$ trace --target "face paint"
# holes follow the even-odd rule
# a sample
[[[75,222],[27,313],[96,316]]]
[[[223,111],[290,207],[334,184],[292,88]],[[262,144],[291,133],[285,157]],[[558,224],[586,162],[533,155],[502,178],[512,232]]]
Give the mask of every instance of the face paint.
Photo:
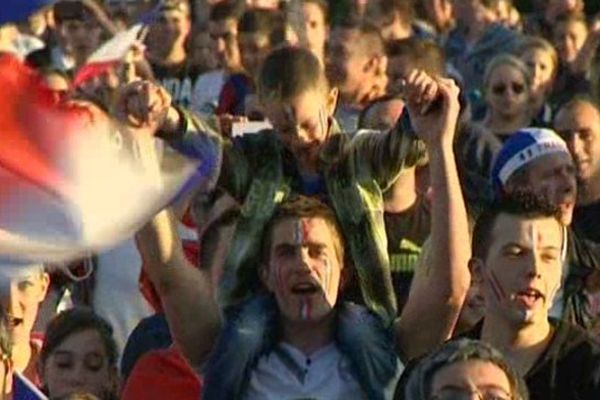
[[[500,284],[498,279],[494,272],[490,270],[489,275],[490,285],[498,303],[500,303],[506,299],[506,293]]]
[[[322,135],[327,135],[328,137],[327,121],[327,117],[325,112],[322,107],[319,111],[319,121]]]
[[[331,267],[329,259],[325,256],[323,256],[322,259],[323,264],[324,268],[322,286],[325,296],[327,296],[327,291],[328,293],[331,277]]]
[[[300,221],[296,221],[295,225],[294,234],[294,243],[298,246],[302,246],[304,242],[305,233],[306,229],[305,230],[304,222],[299,220]]]
[[[301,301],[300,312],[300,319],[304,320],[305,321],[309,320],[311,317],[311,303],[310,299],[304,299]]]

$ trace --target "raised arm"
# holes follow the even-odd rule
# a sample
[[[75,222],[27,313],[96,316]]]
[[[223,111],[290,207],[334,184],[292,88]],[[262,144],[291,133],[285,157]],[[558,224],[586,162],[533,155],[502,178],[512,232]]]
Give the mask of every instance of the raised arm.
[[[193,367],[200,367],[212,349],[221,327],[221,314],[214,295],[208,271],[198,269],[190,264],[185,257],[171,211],[163,210],[136,235],[136,240],[143,262],[143,267],[159,294],[174,341]]]
[[[424,262],[416,272],[407,303],[395,326],[396,336],[400,350],[405,358],[412,359],[430,350],[450,337],[470,283],[468,264],[470,252],[467,216],[457,171],[453,148],[453,141],[460,107],[458,100],[459,89],[452,80],[440,79],[435,80],[422,72],[416,71],[409,77],[407,85],[407,100],[413,126],[417,134],[426,144],[429,155],[431,183],[433,189],[431,234]]]

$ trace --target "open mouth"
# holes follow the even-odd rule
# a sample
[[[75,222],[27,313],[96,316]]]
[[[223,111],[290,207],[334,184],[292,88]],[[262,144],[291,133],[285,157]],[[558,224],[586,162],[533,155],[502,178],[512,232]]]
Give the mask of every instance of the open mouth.
[[[544,299],[544,295],[538,290],[533,288],[528,289],[517,292],[515,298],[527,306],[531,307],[539,300]]]
[[[318,293],[320,290],[320,286],[315,283],[311,282],[302,282],[304,283],[299,283],[294,285],[291,290],[292,293],[298,295],[312,295]]]

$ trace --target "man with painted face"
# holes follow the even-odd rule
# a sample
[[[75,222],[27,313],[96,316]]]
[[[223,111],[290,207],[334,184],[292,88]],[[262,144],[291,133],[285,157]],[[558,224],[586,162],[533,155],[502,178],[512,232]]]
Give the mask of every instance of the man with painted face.
[[[170,112],[164,116],[170,126],[180,126],[187,134],[163,133],[163,137],[174,147],[185,154],[197,157],[198,152],[213,153],[215,157],[205,162],[220,165],[217,185],[226,191],[243,206],[226,264],[220,297],[225,305],[234,303],[245,298],[259,283],[254,277],[259,258],[262,232],[279,203],[292,193],[325,198],[336,212],[347,242],[350,257],[357,269],[364,303],[389,324],[396,316],[396,305],[389,273],[389,261],[386,252],[382,191],[392,183],[403,168],[414,164],[420,144],[411,133],[406,118],[388,133],[362,134],[353,139],[332,130],[332,118],[337,98],[337,90],[329,87],[319,61],[309,50],[298,48],[283,48],[272,53],[265,61],[258,82],[258,93],[274,130],[227,141],[208,129],[202,121],[181,112]],[[420,70],[408,76],[406,94],[413,128],[418,132],[437,132],[455,129],[454,111],[458,112],[457,88],[452,81],[435,80]],[[453,320],[462,302],[462,294],[451,291],[429,292],[427,305],[439,302],[450,306],[436,319],[419,312],[413,316],[426,326],[436,325],[423,331],[432,335],[419,334],[409,351],[417,355],[439,340],[438,328]],[[424,114],[427,105],[444,92],[449,97],[445,106]],[[148,90],[145,82],[129,86],[132,93]],[[129,111],[141,119],[148,106]],[[155,96],[149,92],[150,104]]]
[[[600,345],[584,331],[566,322],[559,322],[549,319],[549,311],[552,306],[554,297],[560,288],[565,236],[558,209],[539,197],[527,194],[504,198],[481,215],[475,224],[472,243],[473,253],[470,266],[476,284],[481,287],[485,300],[485,309],[483,322],[476,326],[467,336],[485,341],[501,351],[518,371],[525,378],[532,400],[573,399],[597,399],[600,395]]]
[[[575,167],[566,143],[553,130],[536,128],[526,128],[512,135],[503,146],[495,160],[492,172],[492,179],[496,197],[510,196],[518,192],[527,192],[544,198],[560,210],[560,221],[567,227],[571,225],[577,192],[575,177]],[[563,274],[563,285],[551,314],[556,317],[562,317],[588,330],[594,330],[599,312],[592,309],[594,293],[598,291],[595,277],[600,269],[600,246],[588,240],[577,231],[567,228],[566,255]]]
[[[389,268],[376,271],[373,257],[368,265],[360,264],[363,257],[369,254],[369,226],[364,219],[361,231],[350,225],[351,217],[366,218],[352,212],[366,213],[349,188],[340,192],[333,182],[328,182],[330,208],[313,197],[294,196],[268,210],[264,200],[256,210],[248,209],[248,201],[243,205],[229,253],[238,256],[236,237],[246,233],[240,229],[248,215],[264,217],[265,228],[257,231],[259,256],[244,273],[251,276],[241,288],[250,293],[221,313],[208,277],[202,271],[185,267],[171,223],[161,214],[138,235],[138,244],[149,274],[160,294],[175,341],[193,366],[203,371],[205,380],[205,399],[353,398],[390,399],[400,370],[399,358],[408,359],[428,351],[450,335],[468,285],[466,265],[468,255],[466,214],[456,170],[452,146],[458,111],[457,88],[448,80],[433,80],[418,72],[408,80],[406,92],[412,123],[429,150],[431,180],[436,194],[432,205],[431,252],[415,278],[410,296],[399,320],[373,302],[374,281],[384,279],[389,282]],[[356,276],[366,300],[366,308],[343,301],[340,297],[352,275]],[[309,130],[302,119],[284,131],[293,146],[309,131],[316,136],[319,124]],[[298,99],[299,104],[288,113],[311,111],[318,94],[314,87]],[[430,110],[421,108],[430,94],[421,83],[433,84],[439,103]],[[385,152],[390,151],[390,138],[400,133],[393,129],[390,134],[359,136],[377,143],[376,137],[385,138]],[[297,52],[310,55],[316,71],[321,71],[317,59],[305,50],[283,50],[287,60]],[[341,135],[324,140],[325,151],[336,140],[347,137]],[[303,153],[291,153],[301,162],[310,163],[311,157],[301,158]],[[335,181],[342,184],[351,178],[337,175]],[[303,104],[303,97],[310,97],[314,100]],[[338,164],[340,169],[348,169],[350,165]],[[361,237],[360,247],[353,241]],[[275,190],[273,196],[285,196]],[[256,176],[261,171],[251,167]],[[281,89],[280,96],[289,93]]]

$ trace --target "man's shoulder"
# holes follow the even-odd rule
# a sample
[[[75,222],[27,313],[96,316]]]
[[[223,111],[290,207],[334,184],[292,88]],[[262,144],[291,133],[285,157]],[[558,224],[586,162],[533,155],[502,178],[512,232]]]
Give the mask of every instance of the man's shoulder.
[[[527,375],[526,380],[532,399],[539,398],[574,398],[590,400],[600,398],[600,344],[583,330],[567,322],[552,322],[556,329],[551,343],[545,353]]]

